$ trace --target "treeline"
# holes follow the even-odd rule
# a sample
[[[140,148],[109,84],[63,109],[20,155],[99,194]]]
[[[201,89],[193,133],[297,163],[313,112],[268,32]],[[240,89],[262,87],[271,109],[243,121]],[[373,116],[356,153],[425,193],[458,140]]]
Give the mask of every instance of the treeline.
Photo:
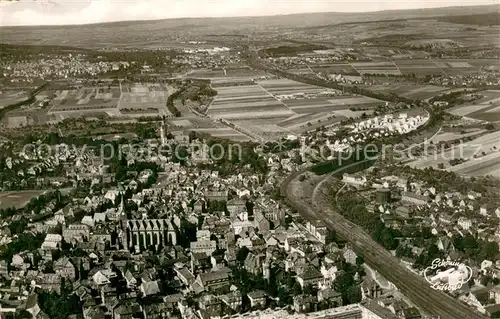
[[[183,94],[185,89],[183,87],[172,94],[167,98],[166,106],[170,113],[172,113],[175,117],[179,117],[181,116],[181,112],[175,107],[174,102],[177,99],[181,98],[182,94]]]

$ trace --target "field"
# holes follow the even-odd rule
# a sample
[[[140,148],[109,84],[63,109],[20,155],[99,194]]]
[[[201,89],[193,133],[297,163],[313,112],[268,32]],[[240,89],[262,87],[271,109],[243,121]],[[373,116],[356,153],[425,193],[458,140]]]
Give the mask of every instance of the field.
[[[0,109],[6,106],[20,102],[24,101],[24,100],[28,99],[27,92],[25,91],[19,91],[11,90],[1,91],[0,89]]]
[[[489,90],[478,93],[484,96],[479,100],[475,101],[473,105],[457,106],[446,111],[451,114],[469,118],[473,119],[486,121],[491,122],[496,122],[500,121],[500,90]]]
[[[253,139],[248,136],[241,133],[229,127],[216,127],[212,128],[197,128],[192,130],[200,133],[209,134],[209,135],[214,137],[227,139],[235,141],[250,141]]]
[[[121,90],[122,90],[122,94],[118,104],[119,111],[127,116],[135,113],[140,115],[144,115],[144,113],[153,113],[162,116],[167,116],[171,114],[166,107],[166,102],[168,97],[175,89],[159,84],[140,84],[137,83],[129,85],[122,85]]]
[[[432,167],[437,168],[439,164],[443,164],[446,169],[468,176],[478,176],[491,175],[500,176],[500,131],[495,132],[483,135],[469,142],[465,142],[461,145],[457,145],[450,149],[446,150],[439,150],[437,155],[430,155],[418,159],[410,163],[410,166],[419,168]],[[467,161],[452,167],[448,162],[453,159],[462,159]],[[440,135],[438,134],[436,138]]]
[[[11,207],[20,208],[24,207],[32,198],[39,196],[47,192],[46,191],[40,190],[32,190],[30,191],[0,192],[0,209],[3,209]]]
[[[401,75],[400,71],[394,62],[390,61],[384,61],[380,62],[359,62],[351,63],[352,67],[357,70],[359,74],[363,75],[364,74],[371,74],[394,75]]]
[[[312,63],[307,65],[316,72],[327,74],[362,75],[366,74],[387,75],[410,75],[414,74],[418,77],[423,77],[427,75],[433,75],[444,74],[453,75],[479,72],[482,67],[491,67],[500,68],[500,61],[493,59],[423,59],[419,58],[415,59],[401,59],[394,55],[393,59],[380,61],[362,62],[347,62],[347,61],[335,63]],[[377,54],[381,54],[381,49],[371,48],[376,50]],[[296,73],[301,69],[294,69],[293,72]],[[368,48],[362,48],[366,51]],[[395,52],[391,49],[390,52]]]
[[[466,130],[463,135],[459,132],[441,132],[435,136],[434,137],[431,141],[434,143],[437,143],[451,141],[466,138],[484,133],[487,131],[483,129],[474,129],[470,130]]]
[[[221,118],[229,120],[257,119],[276,118],[285,118],[294,114],[292,111],[266,91],[259,85],[246,85],[242,86],[220,87],[216,89],[218,93],[214,101],[210,106],[207,113],[210,117]]]
[[[215,99],[208,109],[207,114],[210,118],[227,120],[241,128],[244,135],[250,135],[254,134],[269,139],[293,133],[300,133],[324,125],[331,125],[339,122],[349,117],[358,117],[364,112],[369,114],[371,109],[384,102],[363,96],[345,96],[339,91],[301,83],[286,79],[269,79],[265,80],[256,80],[253,85],[245,81],[242,86],[235,81],[232,86],[230,82],[225,83],[220,81],[214,86],[218,93]],[[365,109],[365,111],[354,111],[349,109],[354,107]],[[221,134],[219,129],[215,134]]]
[[[48,114],[71,111],[82,112],[109,109],[116,109],[117,107],[121,92],[119,87],[86,87],[76,90],[58,90],[54,92],[55,97],[52,101],[52,106]]]
[[[437,96],[450,90],[449,88],[431,85],[416,84],[410,83],[396,83],[398,84],[379,85],[375,85],[367,86],[365,87],[371,90],[380,92],[393,93],[410,99],[425,100]]]

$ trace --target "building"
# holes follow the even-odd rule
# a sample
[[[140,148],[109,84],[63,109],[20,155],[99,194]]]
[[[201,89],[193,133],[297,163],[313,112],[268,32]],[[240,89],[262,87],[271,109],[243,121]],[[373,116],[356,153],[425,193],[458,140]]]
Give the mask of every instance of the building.
[[[411,203],[417,205],[425,205],[430,202],[430,198],[427,196],[419,195],[415,193],[409,192],[403,192],[401,198],[402,201]]]
[[[376,193],[376,202],[379,204],[385,204],[389,202],[391,198],[391,193],[390,189],[382,188],[384,189],[378,189]]]
[[[148,249],[152,247],[156,250],[167,245],[176,245],[177,242],[175,229],[169,219],[145,219],[143,220],[126,220],[122,221],[122,228],[124,237],[122,238],[124,246],[129,249],[133,249],[138,252]]]
[[[54,262],[53,266],[54,272],[62,277],[73,281],[76,277],[76,271],[74,266],[67,257],[63,257]]]
[[[205,289],[205,290],[209,290],[216,289],[229,285],[229,272],[220,270],[222,271],[217,271],[205,273],[202,273],[198,275],[195,282]]]
[[[70,243],[76,241],[82,241],[89,238],[90,232],[89,228],[87,225],[79,224],[72,224],[62,230],[62,236],[65,241],[65,242]]]
[[[217,248],[217,244],[216,241],[212,240],[203,240],[201,241],[192,242],[191,241],[190,246],[191,253],[195,253],[197,254],[204,253],[210,256]]]
[[[312,286],[317,286],[319,282],[323,280],[323,276],[320,271],[313,266],[312,265],[308,265],[303,271],[303,272],[297,275],[297,280],[303,289],[307,286],[311,285]]]

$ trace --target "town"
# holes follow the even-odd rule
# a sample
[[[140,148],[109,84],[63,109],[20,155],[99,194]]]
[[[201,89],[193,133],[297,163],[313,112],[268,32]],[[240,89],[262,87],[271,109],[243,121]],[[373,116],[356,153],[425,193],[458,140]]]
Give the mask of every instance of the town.
[[[401,19],[384,12],[348,14],[337,22],[288,22],[289,16],[242,18],[240,22],[226,18],[201,19],[192,25],[182,20],[126,21],[100,24],[69,27],[63,35],[56,26],[46,26],[43,34],[31,27],[1,27],[5,33],[0,55],[0,318],[99,319],[199,318],[450,319],[498,318],[500,314],[500,69],[498,31],[499,5],[406,10]]]

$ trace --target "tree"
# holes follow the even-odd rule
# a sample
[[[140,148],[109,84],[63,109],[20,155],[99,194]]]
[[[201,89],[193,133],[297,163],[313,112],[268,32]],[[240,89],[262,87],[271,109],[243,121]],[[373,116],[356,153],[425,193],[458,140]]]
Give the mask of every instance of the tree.
[[[247,257],[250,252],[250,250],[245,246],[244,246],[238,250],[236,257],[237,261],[241,262],[239,263],[242,264],[243,264]]]

